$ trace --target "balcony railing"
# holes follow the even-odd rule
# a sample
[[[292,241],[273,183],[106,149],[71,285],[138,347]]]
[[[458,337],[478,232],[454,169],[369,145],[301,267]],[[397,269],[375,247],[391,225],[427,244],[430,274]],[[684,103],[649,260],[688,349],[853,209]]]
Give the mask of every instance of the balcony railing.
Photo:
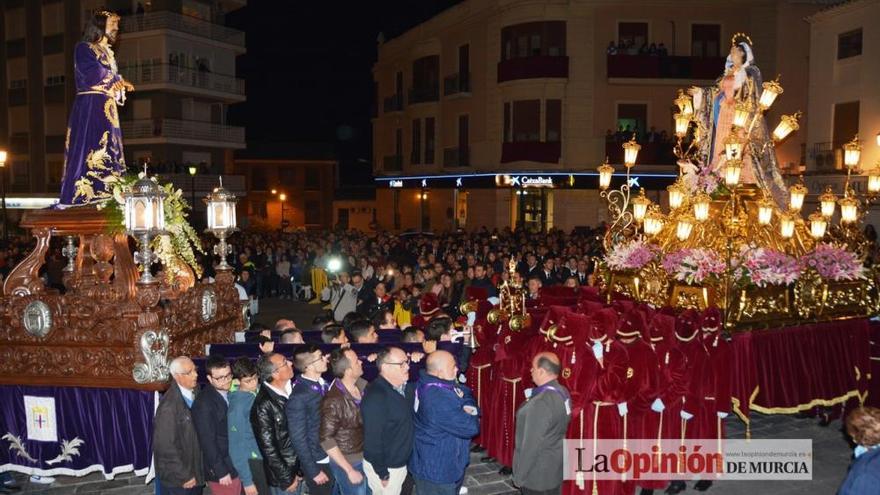
[[[412,104],[437,101],[439,100],[439,86],[430,86],[432,87],[418,88],[414,88],[410,89],[408,103]]]
[[[470,165],[469,156],[469,148],[455,147],[445,148],[443,156],[443,167],[462,167]]]
[[[543,142],[527,141],[525,142],[509,142],[503,143],[501,162],[504,163],[516,161],[530,161],[546,163],[558,163],[561,155],[561,142]]]
[[[842,168],[842,153],[839,147],[835,148],[832,142],[820,142],[813,145],[811,151],[810,156],[813,162],[814,169],[820,171],[828,171],[837,170]]]
[[[444,95],[449,95],[461,93],[470,93],[470,72],[466,73],[456,73],[444,78]]]
[[[717,78],[724,70],[724,58],[715,57],[664,56],[644,55],[607,55],[607,78],[624,78],[691,79],[708,80]]]
[[[533,56],[529,57],[515,58],[499,62],[497,67],[499,83],[512,80],[536,78],[567,78],[569,70],[569,61],[567,56]]]
[[[383,112],[388,113],[403,110],[403,98],[401,94],[398,94],[385,98],[383,102]]]
[[[123,139],[144,139],[165,138],[220,142],[225,143],[234,148],[243,147],[245,143],[245,128],[197,121],[189,121],[173,119],[142,119],[122,122]]]
[[[673,152],[673,144],[669,142],[640,142],[641,148],[638,155],[638,163],[649,165],[674,165],[676,162],[676,158]],[[611,163],[624,163],[624,153],[621,143],[614,141],[606,141],[605,146],[605,154]]]
[[[193,17],[168,11],[155,12],[125,16],[122,20],[121,31],[130,33],[161,29],[169,29],[207,38],[245,48],[245,33],[241,31]]]
[[[241,96],[245,96],[245,80],[231,76],[197,70],[197,69],[162,63],[153,63],[146,61],[119,69],[125,79],[136,85],[162,83],[179,85]]]

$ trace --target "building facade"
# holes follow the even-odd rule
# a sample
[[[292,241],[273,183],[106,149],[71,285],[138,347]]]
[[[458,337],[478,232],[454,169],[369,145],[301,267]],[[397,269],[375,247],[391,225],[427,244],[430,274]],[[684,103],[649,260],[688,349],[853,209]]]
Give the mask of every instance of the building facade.
[[[678,1],[606,2],[578,0],[489,0],[463,2],[380,46],[374,73],[378,102],[373,137],[379,226],[393,230],[523,226],[535,230],[595,225],[604,219],[606,210],[597,190],[596,168],[606,156],[614,163],[622,163],[620,136],[636,134],[643,147],[635,172],[657,201],[676,173],[669,136],[673,136],[673,101],[677,88],[712,85],[722,73],[732,34],[745,31],[754,41],[756,62],[767,81],[781,72],[785,94],[767,116],[773,126],[780,115],[806,109],[810,26],[802,19],[820,9],[825,2],[758,0],[733,0],[728,2]],[[797,134],[777,148],[781,165],[796,170],[804,163],[804,134]]]
[[[247,149],[235,153],[233,173],[244,177],[247,195],[239,201],[238,214],[243,220],[241,225],[275,230],[282,229],[287,231],[329,229],[333,226],[334,218],[333,206],[334,192],[337,181],[337,161],[324,153],[292,153],[289,146],[266,146],[256,143]]]
[[[236,57],[245,52],[245,33],[223,26],[224,13],[246,6],[246,0],[6,0],[1,9],[0,59],[5,62],[0,78],[0,146],[10,150],[7,179],[10,193],[55,196],[59,190],[64,164],[64,142],[68,117],[75,93],[73,70],[73,50],[80,37],[87,16],[100,7],[119,13],[121,39],[115,53],[121,74],[137,87],[120,110],[126,161],[130,169],[148,162],[156,172],[186,174],[186,164],[198,165],[200,173],[223,173],[227,163],[231,167],[231,150],[245,148],[244,128],[226,125],[227,105],[245,101],[244,81],[234,77]],[[210,191],[198,191],[200,197]]]

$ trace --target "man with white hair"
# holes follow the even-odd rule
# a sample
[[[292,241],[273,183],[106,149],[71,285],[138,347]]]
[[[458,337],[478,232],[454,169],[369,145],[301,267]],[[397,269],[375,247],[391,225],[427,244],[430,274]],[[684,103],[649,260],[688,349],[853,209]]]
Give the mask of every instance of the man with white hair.
[[[169,368],[173,382],[161,399],[155,415],[153,430],[153,444],[155,469],[163,494],[186,495],[196,495],[201,494],[204,481],[202,455],[190,410],[195,399],[198,375],[194,364],[188,356],[179,356],[172,361]]]

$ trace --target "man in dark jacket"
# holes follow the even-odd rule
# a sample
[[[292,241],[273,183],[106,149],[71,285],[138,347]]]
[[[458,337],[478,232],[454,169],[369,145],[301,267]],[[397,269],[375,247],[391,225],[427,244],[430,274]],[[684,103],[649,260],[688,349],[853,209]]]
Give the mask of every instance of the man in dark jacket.
[[[297,347],[293,355],[295,367],[301,374],[294,383],[290,399],[286,407],[287,421],[293,448],[298,457],[310,495],[329,495],[333,492],[334,482],[329,467],[329,457],[320,445],[319,431],[320,427],[320,407],[321,401],[327,390],[327,385],[321,375],[328,370],[327,356],[323,355],[318,347],[312,343]]]
[[[561,487],[563,479],[563,443],[570,419],[570,394],[557,380],[560,370],[560,360],[554,353],[544,352],[536,355],[532,360],[531,376],[536,387],[526,394],[529,399],[516,411],[515,446],[513,461],[513,481],[521,490],[524,495],[548,495],[561,493]]]
[[[299,483],[300,464],[291,442],[285,409],[292,390],[291,381],[293,374],[290,362],[281,354],[273,353],[259,358],[258,368],[263,385],[258,393],[251,411],[251,421],[255,437],[262,455],[268,483],[273,490],[273,494],[296,493]]]
[[[225,358],[219,355],[210,355],[206,361],[206,369],[210,386],[203,388],[192,405],[192,415],[204,461],[204,474],[213,495],[239,495],[241,491],[241,484],[228,452],[227,412],[228,408],[228,397],[232,376],[231,368]]]
[[[163,396],[157,409],[154,421],[153,438],[153,448],[155,467],[162,493],[176,495],[196,495],[201,494],[204,481],[202,454],[190,409],[194,401],[198,378],[194,363],[187,356],[180,356],[171,362],[169,369],[174,381]]]
[[[458,374],[455,358],[447,351],[436,351],[428,356],[426,366],[417,385],[417,398],[414,425],[414,446],[409,468],[415,480],[417,494],[458,495],[470,459],[469,446],[471,439],[479,433],[478,409],[469,388],[456,384],[455,378]]]
[[[390,347],[379,352],[376,361],[380,376],[367,386],[361,408],[364,425],[364,469],[370,489],[374,495],[399,495],[407,474],[407,465],[412,450],[413,434],[413,425],[412,414],[414,397],[412,388],[407,386],[409,371],[409,359],[404,351],[396,347]]]

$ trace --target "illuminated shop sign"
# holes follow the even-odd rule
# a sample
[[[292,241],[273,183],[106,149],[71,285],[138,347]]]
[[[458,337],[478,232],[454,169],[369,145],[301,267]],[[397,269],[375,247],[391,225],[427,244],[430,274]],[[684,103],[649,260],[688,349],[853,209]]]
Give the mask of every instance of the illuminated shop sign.
[[[403,188],[404,184],[403,180],[389,180],[388,183],[390,188]]]
[[[424,188],[441,189],[445,188],[474,189],[499,188],[514,189],[541,188],[566,189],[598,189],[598,172],[549,172],[529,173],[515,172],[513,173],[481,173],[454,175],[436,175],[375,177],[376,184],[381,187],[415,189]],[[645,173],[630,177],[630,187],[642,187],[652,190],[661,190],[673,183],[678,175],[674,173]],[[614,188],[624,183],[624,174],[617,174],[613,179]]]

